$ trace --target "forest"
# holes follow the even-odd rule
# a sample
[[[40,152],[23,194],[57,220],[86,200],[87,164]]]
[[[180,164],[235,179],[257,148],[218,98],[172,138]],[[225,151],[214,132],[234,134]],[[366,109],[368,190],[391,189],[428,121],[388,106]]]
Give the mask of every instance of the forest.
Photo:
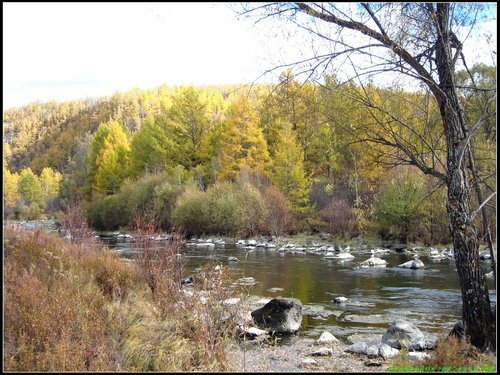
[[[445,171],[446,150],[439,110],[429,91],[338,82],[336,76],[327,76],[322,84],[298,80],[291,70],[284,70],[277,84],[255,84],[251,86],[162,86],[152,89],[137,89],[104,97],[62,102],[38,102],[4,111],[4,219],[30,219],[60,216],[75,201],[83,207],[89,224],[96,230],[132,229],[141,223],[151,223],[166,231],[177,230],[189,236],[211,234],[234,236],[279,235],[305,232],[328,233],[341,238],[371,236],[387,240],[433,244],[450,242],[446,201],[446,187],[434,175],[421,173],[415,166],[420,160],[433,166],[436,171]],[[478,64],[470,68],[472,75],[462,70],[455,75],[467,122],[473,123],[486,114],[491,114],[471,142],[482,193],[485,198],[496,190],[496,112],[495,93],[486,89],[496,86],[496,67]],[[496,233],[495,200],[488,201],[489,226]],[[405,143],[416,160],[392,146],[391,140]],[[476,218],[481,241],[485,233],[481,219]],[[486,90],[467,90],[472,76],[475,86]]]

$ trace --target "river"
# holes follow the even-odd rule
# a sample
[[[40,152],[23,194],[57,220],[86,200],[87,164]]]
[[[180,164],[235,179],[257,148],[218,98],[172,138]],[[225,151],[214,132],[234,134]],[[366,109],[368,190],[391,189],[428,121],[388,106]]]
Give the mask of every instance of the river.
[[[250,249],[228,244],[216,247],[186,246],[183,251],[187,261],[185,275],[193,274],[197,268],[210,260],[228,265],[231,273],[235,279],[252,278],[256,281],[242,288],[250,295],[271,298],[280,296],[297,298],[304,304],[304,315],[299,335],[316,338],[324,331],[328,331],[343,342],[375,341],[381,337],[391,323],[396,320],[403,320],[413,323],[424,332],[437,335],[447,333],[461,317],[461,297],[456,267],[452,258],[435,259],[430,257],[428,248],[419,249],[419,256],[425,265],[424,269],[403,269],[396,266],[414,258],[413,251],[400,252],[392,251],[377,256],[387,261],[386,267],[359,268],[357,264],[371,257],[370,249],[350,251],[356,257],[350,261],[324,258],[324,253],[280,251],[276,248],[257,247]],[[129,258],[135,251],[133,243],[119,242],[108,245]],[[489,279],[488,284],[492,305],[496,305],[496,292],[493,280]],[[485,273],[491,270],[490,260],[482,260],[481,265]],[[338,296],[348,297],[348,302],[340,304],[332,302]],[[230,257],[238,258],[238,262],[228,262]]]

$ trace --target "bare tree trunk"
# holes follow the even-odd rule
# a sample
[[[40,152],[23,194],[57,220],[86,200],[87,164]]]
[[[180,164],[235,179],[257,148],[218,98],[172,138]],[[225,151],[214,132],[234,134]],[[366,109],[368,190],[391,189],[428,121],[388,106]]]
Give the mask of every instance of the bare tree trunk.
[[[487,243],[489,248],[491,259],[491,265],[495,284],[496,286],[496,263],[492,237],[488,219],[487,216],[485,207],[483,206],[481,209],[483,228],[485,232],[486,238]],[[479,183],[473,155],[471,150],[469,154],[469,159],[470,169],[472,173],[473,177],[473,182],[477,197],[479,206],[483,204],[483,197]]]
[[[441,92],[437,97],[439,104],[447,141],[447,172],[448,196],[447,207],[455,252],[455,260],[461,288],[462,300],[462,318],[466,334],[473,345],[486,351],[495,349],[495,324],[490,306],[490,301],[486,281],[479,264],[479,244],[470,206],[470,190],[466,165],[468,155],[470,151],[466,129],[461,115],[460,106],[454,83],[454,73],[451,50],[451,36],[448,29],[449,17],[449,4],[438,3],[436,13],[437,19],[438,37],[436,45],[436,60]]]
[[[465,329],[465,334],[470,337],[471,343],[485,351],[495,349],[495,326],[493,317],[490,307],[490,301],[486,281],[479,264],[479,249],[477,235],[473,223],[470,222],[469,189],[466,176],[461,167],[454,170],[450,172],[450,183],[448,189],[448,202],[447,207],[450,220],[450,225],[455,253],[455,259],[461,288],[462,300],[462,318]],[[452,157],[449,163],[457,162],[456,158]]]

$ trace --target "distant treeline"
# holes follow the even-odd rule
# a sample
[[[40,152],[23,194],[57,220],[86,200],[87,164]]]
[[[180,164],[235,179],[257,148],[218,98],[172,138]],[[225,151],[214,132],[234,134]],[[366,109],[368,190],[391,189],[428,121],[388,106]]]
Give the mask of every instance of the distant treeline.
[[[211,233],[252,235],[307,231],[322,231],[348,237],[369,233],[384,237],[433,243],[449,240],[445,202],[446,191],[432,178],[409,166],[408,155],[395,151],[388,139],[403,139],[409,146],[409,153],[443,168],[445,144],[439,110],[428,93],[341,83],[330,75],[322,85],[297,81],[291,71],[285,71],[276,85],[181,87],[164,86],[149,90],[136,89],[109,97],[63,102],[36,103],[4,111],[4,215],[20,218],[54,213],[76,200],[84,202],[89,221],[94,227],[105,229],[134,226],[137,220],[151,220],[166,230],[173,228],[195,234]],[[485,197],[496,188],[496,125],[493,115],[471,141]],[[467,121],[473,123],[483,117],[485,111],[497,111],[490,91],[470,93],[464,88],[461,93]],[[496,68],[477,64],[472,70],[476,86],[496,84]],[[460,71],[457,76],[458,87],[467,87],[469,76]]]

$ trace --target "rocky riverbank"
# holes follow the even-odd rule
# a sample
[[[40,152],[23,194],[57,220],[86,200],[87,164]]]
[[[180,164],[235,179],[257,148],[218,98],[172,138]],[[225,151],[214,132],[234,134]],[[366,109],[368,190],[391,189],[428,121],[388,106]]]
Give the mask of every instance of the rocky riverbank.
[[[385,360],[381,357],[373,358],[357,354],[345,352],[349,345],[338,342],[326,345],[318,344],[316,340],[297,336],[292,338],[285,344],[277,344],[258,341],[251,341],[236,343],[231,346],[228,358],[231,371],[240,372],[376,372],[387,371],[394,359]]]

